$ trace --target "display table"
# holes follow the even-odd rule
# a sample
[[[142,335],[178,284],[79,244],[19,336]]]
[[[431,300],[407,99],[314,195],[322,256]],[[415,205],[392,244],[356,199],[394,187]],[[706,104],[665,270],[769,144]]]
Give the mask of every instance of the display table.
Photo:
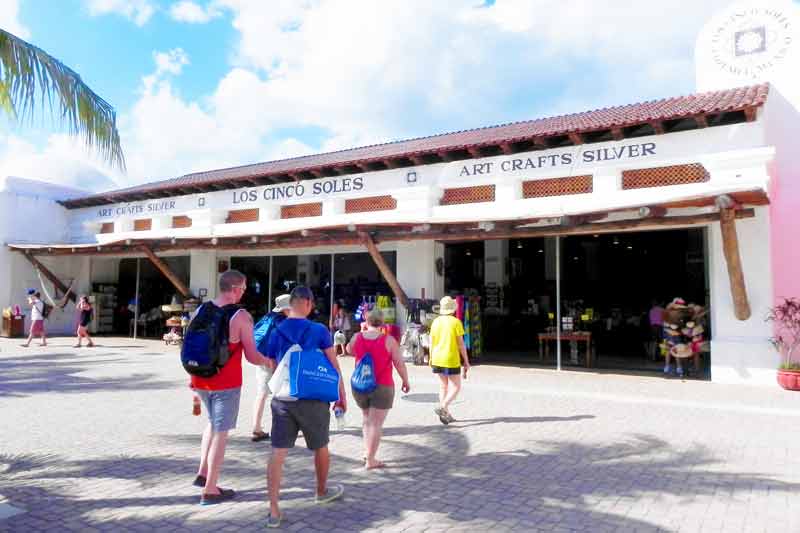
[[[585,366],[591,369],[594,365],[594,360],[591,347],[591,332],[561,332],[560,337],[561,341],[568,341],[576,344],[582,342],[586,343],[585,356]],[[549,357],[549,341],[557,341],[557,334],[554,332],[538,333],[539,345],[539,357],[540,361],[544,360],[545,355]]]
[[[10,338],[25,337],[24,327],[25,319],[24,321],[25,315],[19,315],[10,317],[2,316],[2,326],[0,329],[0,336]]]

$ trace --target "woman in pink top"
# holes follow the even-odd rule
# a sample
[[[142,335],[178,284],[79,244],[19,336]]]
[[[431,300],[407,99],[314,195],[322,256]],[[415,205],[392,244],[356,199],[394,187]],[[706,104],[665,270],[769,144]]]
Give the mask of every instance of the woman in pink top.
[[[363,394],[352,391],[353,397],[363,413],[363,434],[365,450],[365,466],[369,470],[386,466],[375,458],[380,442],[383,425],[389,410],[392,406],[395,392],[392,374],[392,367],[396,368],[402,380],[401,390],[405,393],[409,393],[408,373],[397,342],[394,338],[383,334],[380,329],[383,324],[383,314],[379,308],[374,308],[367,316],[367,330],[356,334],[347,347],[347,352],[355,355],[356,366],[366,354],[370,354],[373,361],[377,387],[374,391],[368,394]]]

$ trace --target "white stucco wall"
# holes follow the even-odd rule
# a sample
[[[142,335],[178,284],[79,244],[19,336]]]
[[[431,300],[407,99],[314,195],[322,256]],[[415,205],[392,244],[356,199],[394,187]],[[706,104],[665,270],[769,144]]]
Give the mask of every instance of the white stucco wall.
[[[752,385],[775,385],[775,371],[779,358],[767,339],[771,336],[771,326],[764,321],[772,301],[772,284],[769,233],[769,211],[767,207],[758,207],[755,218],[736,221],[740,253],[747,292],[752,313],[748,320],[742,321],[735,317],[728,273],[723,251],[720,224],[712,224],[709,229],[709,256],[712,333],[711,350],[711,380],[720,383],[744,383]]]
[[[44,294],[36,272],[29,262],[19,253],[10,251],[5,246],[6,242],[25,243],[43,243],[68,242],[68,212],[56,200],[77,196],[86,192],[37,181],[14,177],[5,177],[0,180],[0,241],[3,245],[0,256],[0,307],[7,307],[17,304],[24,309],[26,317],[26,332],[29,326],[29,311],[26,300],[26,288],[35,288]],[[89,287],[89,259],[82,257],[61,257],[57,258],[40,258],[41,262],[67,285],[74,279],[76,292],[86,291]],[[75,308],[70,302],[64,310],[55,309],[47,323],[47,331],[52,334],[70,334],[74,332]],[[53,286],[45,279],[48,293],[55,296]]]

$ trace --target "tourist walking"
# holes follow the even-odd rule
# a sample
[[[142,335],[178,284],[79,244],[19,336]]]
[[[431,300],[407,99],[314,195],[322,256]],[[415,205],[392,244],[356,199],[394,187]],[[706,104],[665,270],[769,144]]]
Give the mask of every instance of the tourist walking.
[[[210,377],[191,376],[191,386],[203,402],[209,421],[202,437],[200,463],[194,485],[203,488],[200,503],[204,505],[214,504],[233,498],[235,494],[234,490],[220,488],[217,483],[224,458],[229,430],[236,428],[242,383],[242,354],[253,365],[265,365],[269,362],[257,351],[253,333],[253,321],[251,315],[237,305],[246,289],[246,277],[238,271],[230,270],[221,275],[219,281],[219,296],[211,303],[224,310],[229,321],[228,338],[229,358],[216,374]],[[207,312],[214,312],[203,309],[209,303],[203,303],[192,321],[204,320]]]
[[[45,304],[41,299],[40,293],[34,289],[28,289],[28,302],[31,307],[31,324],[27,341],[21,346],[28,347],[35,336],[41,336],[41,346],[47,346],[45,326]]]
[[[380,329],[383,324],[383,312],[377,307],[369,311],[367,318],[367,331],[356,334],[346,349],[356,357],[356,368],[367,354],[371,357],[375,381],[377,386],[372,392],[365,394],[352,390],[354,400],[363,412],[363,434],[365,453],[365,468],[369,470],[386,467],[385,463],[377,460],[376,455],[382,435],[383,426],[389,411],[392,407],[395,391],[392,368],[396,369],[402,380],[401,390],[407,394],[410,390],[407,370],[398,342],[391,336],[383,334]]]
[[[271,404],[272,424],[271,444],[273,449],[268,466],[267,479],[270,510],[267,526],[273,528],[279,527],[282,519],[279,504],[279,497],[283,465],[290,448],[294,448],[299,430],[303,434],[307,448],[313,451],[316,476],[316,503],[325,503],[335,500],[343,494],[342,485],[327,486],[330,464],[329,441],[330,407],[327,402],[305,399],[286,401],[273,397]],[[303,285],[293,288],[290,297],[290,316],[280,324],[268,343],[267,356],[274,360],[272,365],[277,365],[289,349],[297,343],[304,350],[320,349],[339,374],[339,401],[334,404],[346,412],[347,404],[340,366],[334,351],[330,332],[324,325],[306,320],[314,308],[314,297],[312,291]]]
[[[439,406],[434,410],[443,425],[456,421],[449,411],[449,407],[460,392],[462,375],[466,379],[470,365],[463,337],[464,331],[462,322],[453,315],[457,308],[457,301],[446,295],[440,300],[439,315],[432,323],[430,333],[431,340],[430,357],[430,362],[433,373],[437,375],[440,381],[439,400]]]
[[[77,330],[77,343],[73,347],[82,347],[82,338],[86,338],[88,342],[87,347],[94,347],[94,344],[89,334],[88,329],[93,317],[93,308],[86,295],[81,295],[76,306],[79,313],[79,320]]]
[[[288,316],[290,308],[290,294],[282,294],[275,299],[275,307],[256,324],[254,331],[255,340],[258,351],[262,354],[267,353],[267,348],[270,336],[274,333],[277,326]],[[253,427],[251,441],[256,442],[267,440],[271,437],[268,432],[263,431],[262,424],[263,413],[266,400],[271,393],[268,383],[272,376],[272,369],[266,365],[256,366],[256,380],[257,392],[254,404]]]

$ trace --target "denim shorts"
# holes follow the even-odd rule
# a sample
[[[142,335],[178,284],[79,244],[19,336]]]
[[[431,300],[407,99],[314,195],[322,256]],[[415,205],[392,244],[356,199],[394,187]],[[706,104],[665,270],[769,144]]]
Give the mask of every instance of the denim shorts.
[[[194,389],[196,394],[201,398],[205,406],[213,432],[224,432],[235,428],[237,422],[241,392],[241,388],[233,388],[216,391],[212,391],[200,389]]]

